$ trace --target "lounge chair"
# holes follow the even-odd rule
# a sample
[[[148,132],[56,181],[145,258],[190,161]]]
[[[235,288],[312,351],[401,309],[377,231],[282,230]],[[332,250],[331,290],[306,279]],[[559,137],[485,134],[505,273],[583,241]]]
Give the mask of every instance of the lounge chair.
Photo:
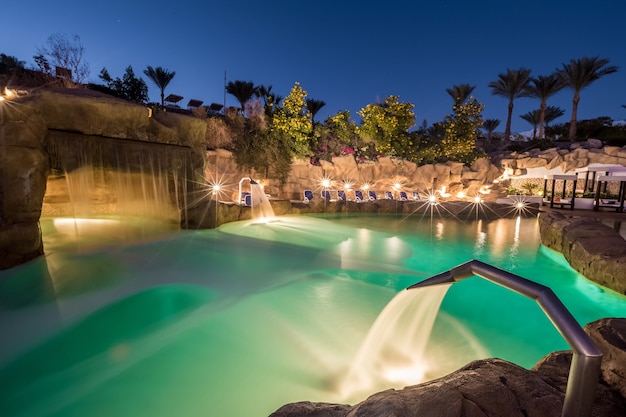
[[[408,201],[408,197],[406,192],[402,191],[398,194],[400,195],[400,200],[403,201]]]
[[[372,201],[373,201],[377,200],[377,196],[375,192],[376,191],[371,190],[369,191],[368,192],[369,200]]]
[[[304,203],[308,203],[312,201],[313,199],[313,194],[312,190],[304,190]]]
[[[412,197],[414,201],[418,201],[422,199],[421,198],[419,192],[415,191],[412,192]]]
[[[322,198],[328,201],[331,201],[331,194],[329,190],[322,190],[321,195]]]
[[[338,190],[337,192],[338,200],[343,201],[348,201],[345,191],[342,190]]]
[[[252,206],[252,202],[251,200],[252,198],[250,193],[244,193],[243,200],[243,205],[250,207]]]
[[[355,190],[355,201],[358,202],[362,202],[364,201],[363,194],[361,190]]]
[[[384,196],[385,194],[385,199],[392,200],[394,199],[393,193],[390,191],[385,191]]]

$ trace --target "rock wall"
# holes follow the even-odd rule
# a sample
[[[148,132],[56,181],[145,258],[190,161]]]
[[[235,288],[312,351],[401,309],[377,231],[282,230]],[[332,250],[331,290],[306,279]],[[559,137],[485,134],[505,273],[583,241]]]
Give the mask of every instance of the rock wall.
[[[589,218],[582,218],[566,217],[558,211],[541,212],[538,218],[542,244],[562,253],[571,266],[587,278],[599,284],[622,294],[626,294],[626,243],[619,233],[608,226],[596,220]]]

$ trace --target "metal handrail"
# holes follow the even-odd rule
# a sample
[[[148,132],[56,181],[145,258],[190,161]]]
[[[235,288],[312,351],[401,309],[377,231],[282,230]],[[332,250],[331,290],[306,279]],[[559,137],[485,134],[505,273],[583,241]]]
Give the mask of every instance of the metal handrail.
[[[602,359],[602,353],[550,288],[477,260],[472,260],[450,270],[409,286],[407,290],[435,285],[455,283],[471,276],[478,276],[508,289],[535,300],[572,349],[573,354],[561,416],[566,417],[590,417]]]

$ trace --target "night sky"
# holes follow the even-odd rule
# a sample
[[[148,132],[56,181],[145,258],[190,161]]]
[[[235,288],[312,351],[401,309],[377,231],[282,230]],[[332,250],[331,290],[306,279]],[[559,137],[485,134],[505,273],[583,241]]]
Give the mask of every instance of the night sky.
[[[416,123],[435,123],[451,112],[452,100],[445,89],[464,83],[477,86],[473,95],[485,105],[484,119],[501,119],[499,131],[503,131],[506,120],[507,99],[491,94],[488,84],[507,69],[530,68],[533,76],[549,74],[571,59],[596,56],[609,59],[619,70],[598,80],[582,91],[578,120],[605,116],[621,121],[626,117],[626,47],[626,3],[622,0],[570,1],[552,0],[400,1],[377,2],[326,0],[306,2],[297,0],[235,1],[126,1],[90,2],[71,0],[57,2],[34,0],[2,4],[3,23],[0,27],[0,52],[14,56],[31,66],[38,47],[44,46],[48,37],[56,33],[79,36],[86,50],[86,58],[91,70],[90,81],[101,83],[98,74],[104,66],[113,77],[122,77],[128,64],[147,82],[151,101],[160,101],[158,88],[142,74],[146,66],[160,66],[177,73],[165,92],[183,96],[183,106],[190,99],[202,100],[207,104],[224,102],[224,81],[244,80],[272,87],[276,93],[286,97],[295,82],[299,82],[311,98],[325,101],[326,105],[315,117],[320,121],[341,110],[349,110],[356,123],[360,122],[357,110],[392,95],[415,105]],[[532,127],[519,116],[540,106],[536,99],[523,98],[515,101],[512,131],[529,131]],[[568,122],[571,115],[572,90],[565,89],[547,103],[561,108],[566,112],[556,123]],[[237,105],[235,98],[227,94],[226,106]]]

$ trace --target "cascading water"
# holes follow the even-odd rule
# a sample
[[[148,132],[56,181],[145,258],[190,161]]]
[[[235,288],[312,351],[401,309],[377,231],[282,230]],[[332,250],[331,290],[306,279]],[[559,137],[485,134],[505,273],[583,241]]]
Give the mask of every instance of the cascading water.
[[[44,204],[44,216],[88,217],[103,215],[116,215],[133,216],[180,223],[182,212],[186,208],[187,180],[190,176],[189,148],[150,143],[144,143],[108,138],[101,138],[57,132],[48,136],[46,146],[51,158],[53,171],[60,175],[50,177]],[[53,210],[47,213],[46,208]],[[46,205],[46,200],[52,203]]]
[[[252,219],[256,221],[263,222],[272,221],[275,217],[275,215],[272,207],[262,185],[250,178],[242,178],[239,184],[239,201],[243,204],[249,205],[251,207],[252,215]],[[243,190],[243,181],[249,181],[249,200],[246,200]]]
[[[382,311],[370,329],[347,373],[340,387],[341,395],[350,398],[361,393],[371,392],[383,382],[398,388],[424,381],[429,368],[428,360],[424,355],[441,303],[450,285],[422,289],[426,291],[415,292],[404,290],[397,294]]]

